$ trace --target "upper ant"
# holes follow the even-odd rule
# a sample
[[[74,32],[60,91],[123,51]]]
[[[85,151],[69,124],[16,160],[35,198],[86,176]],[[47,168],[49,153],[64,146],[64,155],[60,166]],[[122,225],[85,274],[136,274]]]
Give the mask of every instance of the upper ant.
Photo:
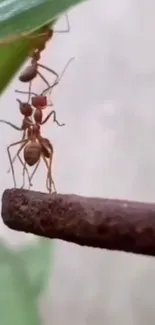
[[[59,79],[58,73],[54,70],[38,62],[40,60],[41,56],[41,52],[45,49],[47,41],[51,39],[52,38],[54,33],[58,33],[69,32],[70,28],[68,17],[68,15],[66,15],[67,23],[67,29],[65,30],[59,31],[55,31],[48,26],[45,26],[45,33],[38,35],[40,39],[37,41],[35,50],[33,50],[30,56],[31,58],[31,63],[23,70],[19,76],[19,80],[22,82],[29,82],[29,92],[31,92],[31,87],[33,79],[35,79],[38,74],[41,78],[46,84],[49,89],[50,87],[50,85],[46,78],[43,75],[38,69],[38,68],[42,68],[52,73],[56,78],[57,79]]]
[[[47,96],[45,95],[48,91],[51,95],[51,90],[59,83],[67,69],[72,60],[74,60],[74,57],[71,57],[68,61],[60,75],[59,77],[59,74],[56,80],[55,80],[53,84],[48,86],[47,88],[43,90],[41,94],[39,94],[39,95],[35,93],[30,91],[31,90],[27,91],[15,90],[16,93],[27,94],[28,94],[28,103],[30,100],[30,96],[31,98],[31,105],[37,109],[41,109],[41,110],[47,107],[47,106],[51,106],[54,104],[48,102]]]

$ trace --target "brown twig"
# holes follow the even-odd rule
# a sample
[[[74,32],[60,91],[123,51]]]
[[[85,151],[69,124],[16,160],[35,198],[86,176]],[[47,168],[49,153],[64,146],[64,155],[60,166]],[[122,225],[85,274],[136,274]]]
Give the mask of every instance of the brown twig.
[[[113,250],[120,250],[128,252],[150,255],[155,255],[155,204],[142,203],[119,200],[96,198],[88,198],[75,195],[47,194],[31,191],[16,189],[5,190],[2,199],[2,217],[5,224],[9,227],[16,230],[35,234],[41,236],[60,239],[82,245]]]

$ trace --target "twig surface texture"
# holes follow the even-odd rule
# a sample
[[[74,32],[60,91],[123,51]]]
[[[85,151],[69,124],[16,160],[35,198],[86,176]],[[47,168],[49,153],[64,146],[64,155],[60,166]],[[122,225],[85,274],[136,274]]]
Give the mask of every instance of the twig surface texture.
[[[120,200],[97,198],[88,198],[75,195],[51,194],[53,195],[38,192],[18,189],[8,189],[3,193],[2,202],[2,218],[4,223],[9,227],[15,230],[26,232],[49,238],[55,238],[82,245],[113,250],[118,250],[135,253],[155,256],[155,204],[135,202]]]

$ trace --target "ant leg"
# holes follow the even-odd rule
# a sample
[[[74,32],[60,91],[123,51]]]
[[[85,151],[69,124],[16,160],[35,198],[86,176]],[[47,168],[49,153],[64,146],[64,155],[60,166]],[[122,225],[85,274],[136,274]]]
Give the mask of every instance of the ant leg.
[[[29,82],[28,95],[28,104],[30,101],[31,95],[32,81]]]
[[[55,192],[56,192],[56,189],[55,184],[52,177],[52,165],[53,151],[53,147],[49,140],[47,139],[42,138],[38,138],[38,140],[40,144],[42,147],[42,153],[41,155],[45,163],[48,170],[47,174],[46,183],[46,187],[50,194],[52,191],[52,184]],[[47,160],[47,156],[49,159],[49,164],[48,166]],[[48,153],[48,156],[45,155]]]
[[[56,117],[56,111],[52,110],[40,124],[42,125],[46,123],[49,118],[53,115],[53,122],[54,122],[59,126],[65,126],[65,123],[60,124],[57,120]]]
[[[54,31],[54,33],[66,33],[70,32],[70,28],[71,30],[68,16],[68,14],[64,15],[66,16],[67,27],[66,30],[62,30]]]
[[[30,184],[31,182],[31,181],[39,166],[40,162],[40,160],[39,160],[36,165],[30,177]]]
[[[56,86],[60,81],[65,73],[68,67],[71,62],[72,61],[76,58],[72,57],[68,60],[68,61],[60,75],[59,77],[58,75],[58,77],[52,85],[44,90],[41,95],[42,95],[48,91],[52,88]]]
[[[32,92],[29,93],[29,91],[25,91],[15,90],[16,93],[26,94],[35,95],[33,96],[38,96],[36,93]]]
[[[25,138],[26,132],[24,130],[23,135],[21,141],[25,140]],[[12,164],[13,164],[17,157],[17,153],[13,158],[12,160]],[[7,171],[7,173],[10,173],[11,169],[9,168]]]
[[[21,187],[21,189],[23,189],[25,185],[25,173],[26,161],[23,167],[23,175],[22,173],[23,179],[23,183]],[[29,188],[30,190],[30,185]],[[28,177],[29,179],[29,176]]]
[[[52,69],[48,68],[48,67],[43,65],[39,63],[37,63],[37,67],[38,66],[50,72],[54,75],[55,75],[58,80],[59,78],[59,76],[57,72],[56,72]]]
[[[53,184],[53,188],[55,193],[57,192],[56,189],[54,181],[52,177],[52,170],[51,172],[52,166],[52,151],[50,154],[50,159],[49,157],[50,161],[48,166],[48,164],[45,157],[43,153],[42,152],[42,157],[48,170],[47,174],[46,183],[46,187],[50,194],[51,192],[52,194],[52,186]]]
[[[53,151],[50,152],[49,163],[48,173],[47,177],[49,178],[47,178],[49,181],[49,189],[51,194],[52,190],[52,186],[53,184],[53,188],[55,193],[57,192],[56,189],[54,181],[52,175],[52,163],[53,155]]]
[[[50,85],[46,79],[44,77],[38,70],[37,73],[46,84],[49,88],[50,86]]]
[[[0,122],[4,123],[12,127],[17,130],[22,131],[23,129],[22,128],[17,126],[10,122],[5,120],[0,120]]]
[[[22,140],[24,141],[20,141],[13,143],[7,147],[7,150],[10,164],[13,178],[14,184],[15,189],[16,187],[16,183],[14,170],[13,166],[12,161],[10,150],[11,147],[14,146],[19,145],[17,144],[22,144],[22,146],[18,149],[17,154],[21,153],[20,152],[24,147],[28,141],[29,140]]]
[[[23,167],[23,185],[22,183],[21,189],[23,189],[25,185],[25,171],[26,171],[29,183],[29,190],[31,186],[32,186],[28,170],[26,166],[26,162],[24,163],[21,158],[18,152],[17,155],[17,156],[19,160]]]

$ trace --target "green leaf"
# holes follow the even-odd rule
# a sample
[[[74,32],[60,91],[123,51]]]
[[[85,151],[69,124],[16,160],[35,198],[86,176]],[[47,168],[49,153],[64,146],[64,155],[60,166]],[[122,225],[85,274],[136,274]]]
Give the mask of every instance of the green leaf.
[[[17,253],[21,260],[27,272],[32,287],[33,293],[36,298],[41,294],[42,294],[46,287],[51,269],[51,256],[52,248],[51,241],[47,239],[41,238],[40,238],[38,243],[37,244],[27,245],[23,248]]]
[[[29,279],[27,275],[26,270],[21,260],[16,254],[8,248],[0,241],[0,300],[0,316],[1,324],[6,325],[10,324],[13,325],[38,325],[42,323],[38,314],[38,310],[37,301],[34,297]]]
[[[24,62],[25,61],[32,46],[31,46],[29,41],[25,39],[23,40],[19,40],[11,44],[6,47],[0,48],[0,93],[2,92],[7,85],[9,83],[16,72]]]
[[[84,0],[24,0],[0,0],[0,39],[4,39],[11,35],[29,32],[33,31],[41,27],[50,22],[63,12],[67,10],[72,6],[83,1]]]

